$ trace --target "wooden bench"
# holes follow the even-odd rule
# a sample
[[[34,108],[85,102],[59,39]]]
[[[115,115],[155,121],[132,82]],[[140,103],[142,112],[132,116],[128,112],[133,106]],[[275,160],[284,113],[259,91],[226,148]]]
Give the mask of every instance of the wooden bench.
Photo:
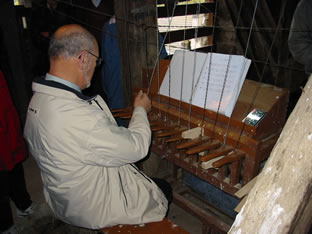
[[[101,229],[103,230],[99,230],[104,234],[119,234],[123,233],[142,234],[147,234],[145,233],[152,234],[175,234],[173,233],[181,234],[185,234],[190,233],[183,229],[166,218],[159,222],[156,222],[139,225],[119,225]]]

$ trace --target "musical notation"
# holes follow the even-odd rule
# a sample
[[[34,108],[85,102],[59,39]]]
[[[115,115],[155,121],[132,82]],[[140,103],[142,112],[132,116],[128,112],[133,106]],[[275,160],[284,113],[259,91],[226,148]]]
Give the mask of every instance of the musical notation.
[[[207,109],[223,114],[230,117],[233,110],[249,68],[251,61],[243,56],[214,53],[203,53],[187,51],[176,51],[172,59],[159,92],[164,95],[179,100]]]

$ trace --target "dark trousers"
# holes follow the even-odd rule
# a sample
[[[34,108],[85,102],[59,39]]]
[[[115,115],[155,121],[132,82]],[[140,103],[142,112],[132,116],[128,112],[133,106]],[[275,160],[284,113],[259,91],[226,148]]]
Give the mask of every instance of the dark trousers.
[[[14,224],[13,220],[12,211],[10,205],[10,198],[13,201],[18,209],[23,210],[27,209],[31,204],[32,202],[26,188],[26,185],[24,177],[24,171],[23,167],[21,163],[19,163],[10,171],[0,171],[0,227],[0,231],[3,231],[9,228]]]
[[[169,206],[172,201],[173,197],[171,185],[166,181],[163,179],[155,178],[151,178],[157,185],[162,191],[166,197],[168,201],[168,208]]]

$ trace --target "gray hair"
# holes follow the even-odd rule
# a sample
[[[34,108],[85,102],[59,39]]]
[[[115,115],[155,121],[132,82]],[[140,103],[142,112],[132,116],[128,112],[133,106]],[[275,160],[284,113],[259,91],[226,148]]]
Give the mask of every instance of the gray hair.
[[[91,51],[94,49],[95,45],[95,39],[92,34],[91,35],[88,31],[85,31],[81,32],[73,32],[58,36],[53,35],[50,41],[48,53],[50,58],[54,58],[61,57],[68,58],[77,56],[80,52],[84,50]]]

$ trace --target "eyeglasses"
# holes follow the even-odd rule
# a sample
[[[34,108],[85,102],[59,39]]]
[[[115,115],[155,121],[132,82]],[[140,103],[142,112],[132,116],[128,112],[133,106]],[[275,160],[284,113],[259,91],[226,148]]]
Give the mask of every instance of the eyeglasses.
[[[99,67],[101,64],[103,60],[103,59],[98,56],[97,56],[89,51],[87,51],[88,53],[95,57],[96,57],[96,67]]]

